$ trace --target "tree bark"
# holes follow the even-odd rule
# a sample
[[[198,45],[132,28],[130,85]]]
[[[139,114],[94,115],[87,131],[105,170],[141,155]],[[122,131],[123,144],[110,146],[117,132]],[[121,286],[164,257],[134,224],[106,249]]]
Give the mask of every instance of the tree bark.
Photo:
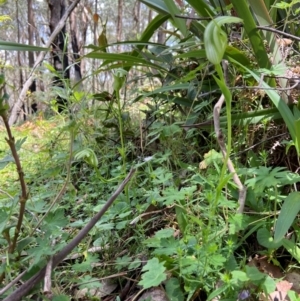
[[[73,56],[74,61],[73,63],[75,71],[75,81],[78,82],[82,79],[82,75],[79,58],[80,58],[79,52],[80,50],[78,39],[76,24],[76,18],[78,18],[79,17],[77,13],[76,12],[77,9],[76,9],[71,13],[70,18],[70,29],[71,41]],[[69,4],[71,1],[69,0]]]
[[[61,87],[64,87],[64,79],[70,79],[70,74],[69,65],[67,53],[66,32],[66,26],[64,25],[61,30],[55,38],[52,43],[52,49],[51,54],[54,68],[58,73],[61,77],[55,77],[54,85]],[[59,22],[64,14],[66,9],[66,5],[65,0],[48,0],[48,4],[50,12],[50,29],[51,35],[54,31],[56,26]],[[58,102],[62,105],[64,105],[64,101],[62,99],[58,99]]]
[[[134,14],[134,19],[136,27],[136,34],[139,35],[140,31],[140,24],[141,8],[141,3],[140,1],[136,1],[135,5]]]
[[[120,42],[122,39],[122,29],[123,5],[123,0],[118,0],[118,8],[117,25],[117,42]],[[120,52],[121,50],[121,45],[117,45],[117,51]]]
[[[157,43],[162,44],[164,44],[166,39],[166,35],[165,31],[167,27],[167,22],[168,21],[164,22],[160,28],[159,28],[157,36]]]

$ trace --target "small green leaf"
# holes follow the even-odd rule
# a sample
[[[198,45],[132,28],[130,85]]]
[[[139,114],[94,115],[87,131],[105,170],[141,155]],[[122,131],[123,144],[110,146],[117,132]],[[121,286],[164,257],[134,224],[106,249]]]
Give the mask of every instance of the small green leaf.
[[[274,279],[273,279],[269,276],[267,276],[263,283],[262,282],[261,286],[266,294],[270,294],[274,292],[276,288],[276,283]]]
[[[98,165],[98,161],[97,157],[95,153],[92,149],[88,148],[86,148],[76,153],[74,157],[77,160],[79,160],[83,158],[86,162],[88,164],[93,167],[97,167]]]
[[[142,280],[139,283],[139,285],[143,286],[144,289],[157,286],[161,284],[167,277],[166,272],[165,274],[166,269],[164,266],[164,262],[159,262],[158,258],[154,258],[150,260],[148,260],[147,264],[143,267],[142,271],[144,272],[142,276]]]
[[[231,274],[233,279],[235,279],[242,282],[245,282],[249,280],[249,278],[245,272],[241,271],[232,271]]]
[[[253,281],[261,281],[265,276],[266,275],[262,273],[255,267],[246,266],[245,269],[246,269],[246,273],[250,280]]]
[[[185,233],[186,228],[188,224],[187,217],[187,212],[185,208],[181,206],[176,205],[175,207],[176,217],[180,231],[183,233]]]
[[[295,243],[295,242],[285,239],[282,240],[283,245],[290,254],[300,263],[300,249]]]
[[[181,288],[179,280],[176,278],[170,278],[166,283],[166,293],[170,301],[184,301],[184,295]]]
[[[281,209],[277,222],[276,222],[274,238],[274,242],[279,242],[285,235],[294,221],[300,209],[300,192],[291,192],[286,198]]]
[[[173,237],[174,233],[174,229],[172,228],[168,228],[160,230],[155,233],[155,237],[159,239],[166,238],[168,238]]]
[[[93,264],[98,263],[99,261],[98,255],[91,254],[87,253],[87,254],[84,261],[80,263],[73,264],[72,267],[73,270],[78,272],[82,272],[82,273],[90,271],[91,272],[93,268]]]
[[[265,228],[262,228],[257,231],[257,239],[259,244],[269,249],[275,249],[279,248],[282,244],[282,242],[281,241],[275,242],[269,231]]]

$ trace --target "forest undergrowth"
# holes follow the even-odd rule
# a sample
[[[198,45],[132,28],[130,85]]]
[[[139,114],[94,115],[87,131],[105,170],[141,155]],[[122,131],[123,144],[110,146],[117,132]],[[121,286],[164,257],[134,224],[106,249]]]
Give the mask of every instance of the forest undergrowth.
[[[283,26],[283,31],[270,32],[271,16],[276,24],[297,24],[292,17],[296,0],[283,4],[233,0],[230,7],[208,4],[203,0],[187,0],[188,9],[179,1],[143,1],[157,12],[137,41],[108,44],[106,38],[106,26],[96,12],[93,21],[103,28],[96,45],[86,45],[82,60],[99,63],[96,69],[75,84],[48,63],[42,66],[53,80],[48,93],[43,94],[43,101],[47,107],[18,124],[11,125],[5,76],[0,76],[0,115],[3,121],[0,130],[0,294],[4,301],[29,300],[118,300],[216,301],[221,300],[300,300],[299,271],[300,254],[298,213],[300,209],[299,172],[300,139],[299,72],[295,67],[299,62],[299,45],[291,40],[288,45],[278,34],[287,35],[297,41],[297,26]],[[152,38],[168,19],[172,21],[164,43],[150,42]],[[15,44],[6,44],[0,41],[0,46],[7,50],[47,51],[47,49]],[[111,81],[110,89],[91,92],[96,80],[103,74]],[[202,18],[186,21],[182,14],[192,10]],[[112,53],[121,44],[131,50],[121,53]],[[276,8],[276,13],[268,13]],[[258,34],[265,31],[271,34]]]
[[[137,294],[139,288],[163,287],[167,296],[177,300],[193,299],[210,300],[221,294],[235,299],[244,294],[250,299],[259,294],[270,294],[280,290],[285,280],[298,277],[297,224],[293,224],[293,230],[288,235],[293,238],[285,241],[289,247],[273,240],[272,228],[286,196],[299,181],[299,176],[290,170],[293,165],[277,158],[286,156],[286,146],[284,140],[264,138],[265,142],[244,152],[243,149],[266,136],[276,126],[271,120],[262,127],[234,128],[239,137],[231,157],[248,189],[245,209],[242,215],[237,213],[238,190],[230,174],[226,172],[222,189],[218,192],[223,163],[212,129],[184,128],[179,119],[166,113],[167,109],[161,106],[155,113],[155,119],[128,113],[124,119],[124,148],[121,147],[119,129],[111,125],[114,120],[102,124],[87,111],[82,119],[71,121],[66,117],[60,116],[47,120],[41,115],[12,128],[29,191],[23,232],[32,233],[21,242],[21,254],[30,264],[29,273],[71,239],[103,205],[116,188],[124,173],[134,166],[137,170],[129,185],[88,235],[56,269],[54,278],[57,295],[74,300],[86,300],[117,297],[128,298]],[[18,177],[14,165],[8,164],[11,160],[3,129],[1,133],[2,166],[1,173],[1,202],[4,207],[14,202],[19,192]],[[12,264],[10,276],[14,276],[17,269]],[[72,146],[72,159],[70,160],[70,142]],[[247,142],[252,131],[252,142]],[[37,230],[36,224],[43,217]],[[125,170],[122,156],[126,159]],[[57,200],[63,186],[64,191]]]

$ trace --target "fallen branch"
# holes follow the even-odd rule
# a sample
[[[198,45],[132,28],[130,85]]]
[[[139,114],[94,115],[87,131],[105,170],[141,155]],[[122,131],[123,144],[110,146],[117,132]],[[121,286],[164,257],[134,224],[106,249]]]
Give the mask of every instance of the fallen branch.
[[[130,171],[124,180],[113,194],[104,205],[102,208],[90,221],[73,239],[70,243],[61,250],[57,255],[53,256],[52,261],[52,270],[76,247],[95,225],[113,203],[120,193],[122,192],[126,185],[135,173],[135,169],[131,169]],[[39,271],[39,272],[18,288],[10,295],[2,301],[20,301],[23,297],[27,295],[32,288],[44,278],[46,271],[46,267],[45,267]]]

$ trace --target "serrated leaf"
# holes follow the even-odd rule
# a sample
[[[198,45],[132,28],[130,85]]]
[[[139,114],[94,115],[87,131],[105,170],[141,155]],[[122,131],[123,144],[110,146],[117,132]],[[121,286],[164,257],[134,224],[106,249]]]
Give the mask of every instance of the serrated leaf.
[[[59,230],[68,224],[68,218],[67,220],[64,214],[64,210],[61,208],[60,208],[53,212],[49,212],[49,213],[44,220],[44,223],[43,228],[52,231]]]
[[[285,235],[294,221],[300,209],[300,192],[291,192],[286,198],[281,209],[278,219],[275,226],[274,242],[277,242],[281,240]]]
[[[95,263],[98,263],[99,261],[98,255],[90,254],[86,254],[85,259],[83,262],[74,264],[72,265],[72,269],[78,272],[82,272],[83,273],[88,271],[92,271],[94,262]]]
[[[144,272],[142,275],[142,279],[139,283],[139,285],[143,286],[144,289],[157,286],[161,284],[167,277],[166,272],[165,274],[166,269],[164,266],[164,262],[159,262],[158,258],[154,258],[150,260],[148,260],[147,264],[143,267],[142,271]]]

